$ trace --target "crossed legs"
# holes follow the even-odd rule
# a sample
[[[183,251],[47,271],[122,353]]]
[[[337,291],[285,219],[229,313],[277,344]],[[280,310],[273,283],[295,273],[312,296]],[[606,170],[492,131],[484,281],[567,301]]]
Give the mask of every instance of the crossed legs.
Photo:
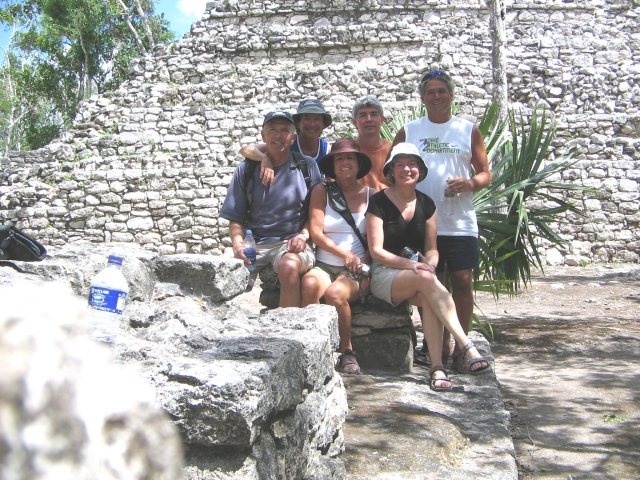
[[[393,302],[399,302],[403,300],[409,300],[412,304],[422,307],[422,316],[423,330],[434,367],[442,354],[443,326],[454,336],[458,345],[466,346],[470,341],[460,323],[456,314],[456,308],[452,298],[446,289],[431,272],[420,270],[418,274],[410,270],[401,270],[393,280],[391,294]],[[471,360],[482,357],[474,346],[466,353]],[[447,387],[446,382],[441,381],[439,387]]]

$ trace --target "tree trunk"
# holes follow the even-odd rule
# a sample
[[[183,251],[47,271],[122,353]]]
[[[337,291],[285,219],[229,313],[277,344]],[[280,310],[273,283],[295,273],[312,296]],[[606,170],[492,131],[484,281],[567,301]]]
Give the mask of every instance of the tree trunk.
[[[150,27],[147,18],[139,0],[134,0],[137,9],[142,22],[145,29],[146,35],[149,42],[149,50],[153,50],[155,45]]]
[[[492,42],[492,68],[494,89],[493,96],[493,100],[498,103],[498,111],[496,117],[496,122],[506,119],[508,106],[508,90],[506,70],[506,54],[505,50],[506,36],[504,25],[505,10],[502,4],[501,0],[488,0],[488,4],[490,13],[490,30]]]
[[[131,16],[129,11],[127,7],[122,0],[117,0],[123,10],[125,16],[125,20],[128,27],[132,33],[138,46],[138,47],[143,55],[147,55],[147,50],[144,45],[140,37],[132,24],[130,20]]]

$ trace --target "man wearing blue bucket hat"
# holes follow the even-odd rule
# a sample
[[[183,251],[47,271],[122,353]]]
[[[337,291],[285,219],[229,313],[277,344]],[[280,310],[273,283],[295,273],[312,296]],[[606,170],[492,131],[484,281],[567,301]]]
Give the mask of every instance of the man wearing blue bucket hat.
[[[290,151],[302,153],[308,160],[315,162],[330,153],[330,145],[326,140],[320,137],[324,129],[332,124],[331,115],[327,113],[321,101],[315,98],[309,98],[301,101],[298,105],[297,112],[292,116],[296,129],[296,134]],[[265,144],[243,146],[240,150],[240,155],[247,159],[262,162],[260,176],[264,185],[273,184],[274,171],[265,153]]]

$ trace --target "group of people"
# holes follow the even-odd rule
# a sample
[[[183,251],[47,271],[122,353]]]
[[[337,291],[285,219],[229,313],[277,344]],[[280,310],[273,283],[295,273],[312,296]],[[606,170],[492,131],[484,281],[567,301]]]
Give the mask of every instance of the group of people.
[[[250,228],[257,242],[255,274],[269,263],[280,279],[280,307],[300,307],[324,301],[338,312],[341,354],[336,369],[347,374],[361,372],[351,341],[351,312],[349,304],[366,291],[393,305],[406,300],[419,307],[425,340],[416,357],[431,364],[430,387],[436,391],[452,391],[452,383],[443,365],[451,354],[456,372],[475,374],[490,371],[490,366],[467,336],[473,310],[472,275],[479,258],[476,215],[472,205],[473,194],[492,181],[482,135],[472,123],[450,114],[455,85],[447,72],[435,71],[424,74],[417,88],[428,115],[405,125],[392,142],[382,139],[379,132],[384,122],[384,108],[375,96],[361,97],[352,108],[352,121],[359,133],[356,139],[340,139],[331,146],[320,135],[333,122],[319,99],[301,100],[295,115],[279,111],[266,114],[261,133],[264,144],[245,147],[239,152],[247,159],[237,167],[220,215],[230,221],[229,231],[235,256],[249,264],[244,252],[244,231]],[[445,270],[449,275],[453,297],[444,286]],[[449,334],[455,338],[455,349],[451,350]],[[445,201],[453,202],[445,212]]]

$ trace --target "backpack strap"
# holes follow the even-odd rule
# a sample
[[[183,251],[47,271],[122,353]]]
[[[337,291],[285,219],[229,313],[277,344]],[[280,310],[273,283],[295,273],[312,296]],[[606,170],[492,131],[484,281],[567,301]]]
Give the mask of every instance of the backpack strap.
[[[311,175],[310,177],[307,161],[301,153],[292,151],[293,159],[294,159],[294,163],[301,171],[307,187],[307,190],[309,190],[311,183]]]
[[[332,208],[341,215],[344,219],[351,227],[366,251],[368,250],[368,244],[355,224],[355,221],[350,211],[346,200],[340,188],[336,182],[325,182],[324,184]]]
[[[250,209],[252,204],[252,194],[253,184],[255,180],[253,176],[259,162],[244,158],[245,165],[245,169],[243,177],[243,192],[247,198],[248,202],[248,209]],[[299,169],[302,173],[308,192],[310,188],[312,180],[309,171],[307,161],[301,153],[292,151],[294,167]]]
[[[254,180],[254,173],[258,162],[245,158],[244,161],[245,165],[245,169],[243,177],[243,192],[247,198],[248,204],[248,211],[251,207],[253,198],[252,195],[252,191]]]

